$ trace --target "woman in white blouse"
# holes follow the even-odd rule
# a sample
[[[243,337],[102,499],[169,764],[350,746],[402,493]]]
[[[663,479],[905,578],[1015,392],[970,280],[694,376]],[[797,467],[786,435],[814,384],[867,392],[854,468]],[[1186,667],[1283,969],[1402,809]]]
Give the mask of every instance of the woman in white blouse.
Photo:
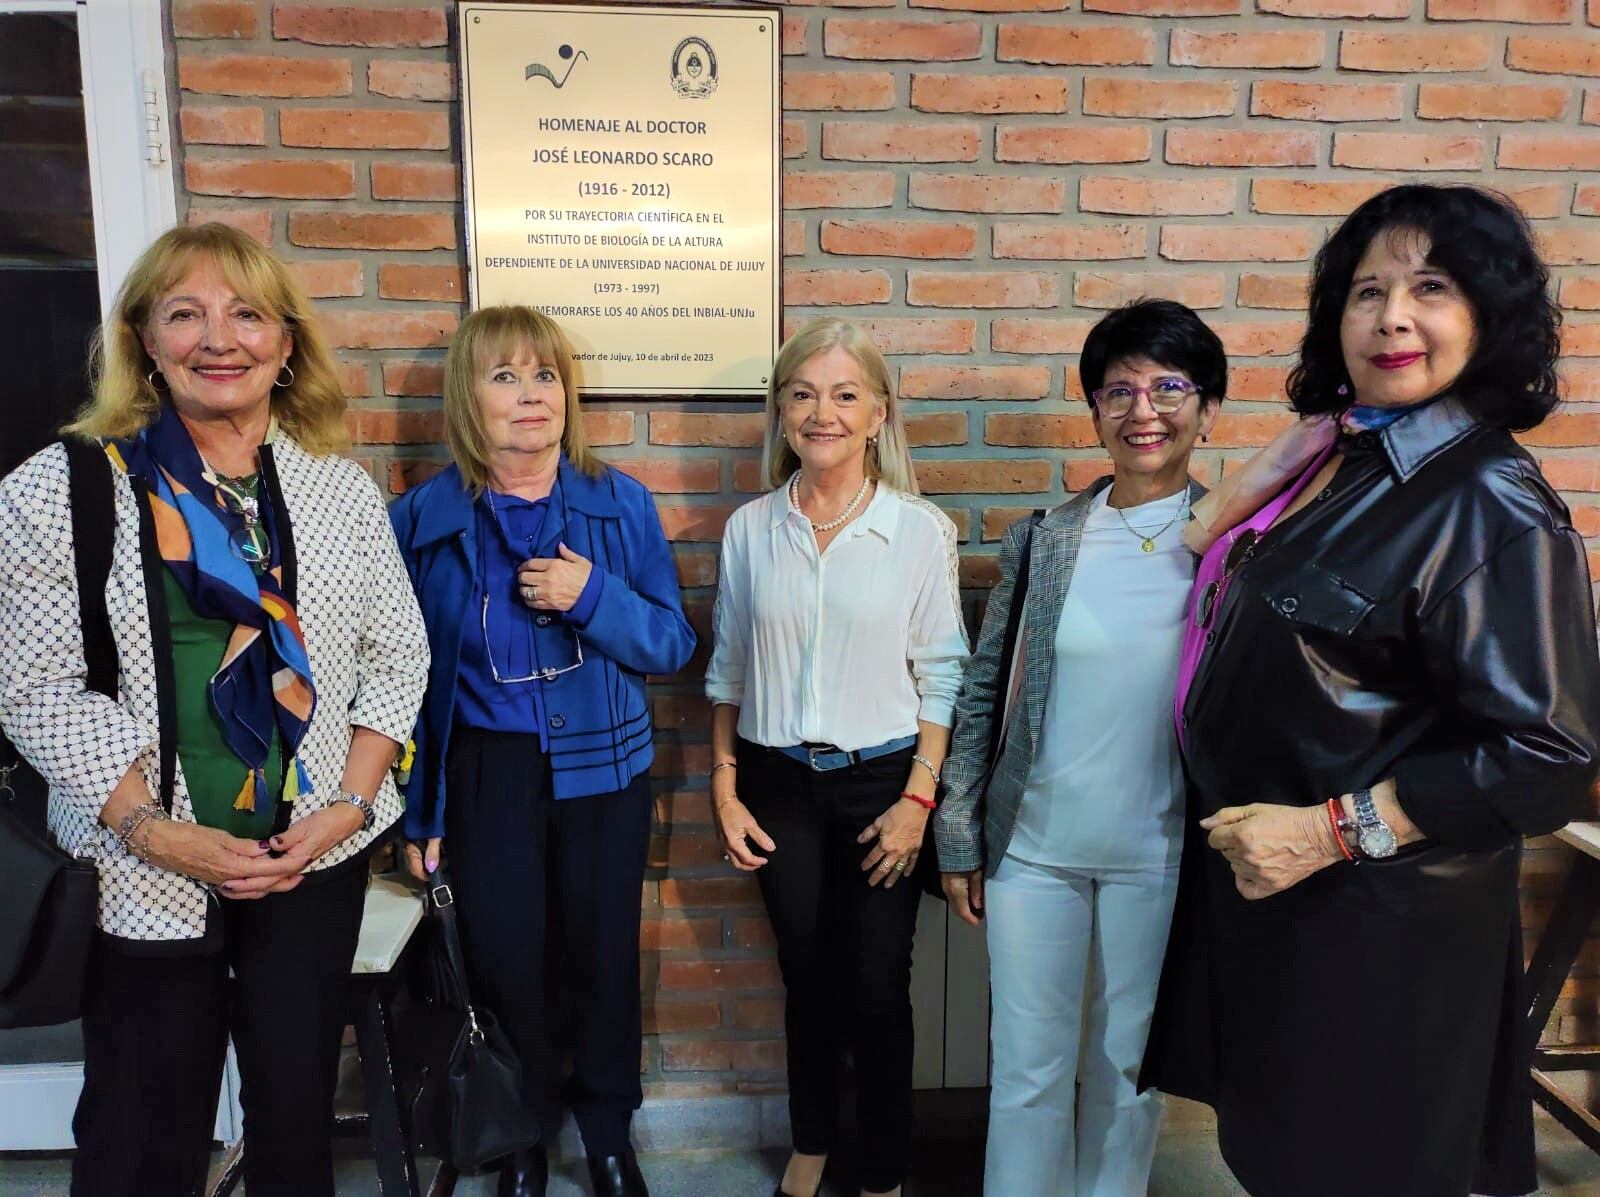
[[[1227,359],[1219,338],[1188,308],[1167,300],[1141,300],[1107,315],[1088,335],[1078,365],[1098,436],[1114,470],[1036,523],[1020,522],[1008,531],[1001,550],[1001,572],[957,706],[957,723],[936,830],[940,865],[953,911],[974,923],[986,915],[991,978],[993,1067],[984,1188],[989,1197],[1143,1197],[1161,1111],[1156,1094],[1135,1092],[1176,892],[1184,790],[1173,712],[1184,616],[1196,562],[1181,539],[1191,501],[1205,492],[1187,476],[1191,450],[1212,426],[1226,388]],[[1002,642],[1015,599],[1024,604],[1018,661],[1002,662]],[[997,717],[1005,721],[1004,749],[990,774],[991,739]],[[1023,544],[1031,543],[1024,599],[1017,600]],[[1000,693],[1000,677],[1010,676],[1012,702]]]
[[[912,942],[920,891],[908,878],[923,842],[968,649],[960,612],[954,526],[940,510],[918,496],[901,416],[883,358],[863,329],[843,320],[819,319],[789,338],[775,364],[767,398],[764,473],[771,492],[736,511],[724,534],[713,653],[705,686],[713,707],[712,800],[726,857],[740,871],[755,871],[775,930],[786,992],[786,1031],[793,1153],[777,1193],[813,1197],[834,1140],[840,1053],[848,1045],[854,1056],[863,1194],[898,1194],[910,1145],[913,1036],[909,990]]]

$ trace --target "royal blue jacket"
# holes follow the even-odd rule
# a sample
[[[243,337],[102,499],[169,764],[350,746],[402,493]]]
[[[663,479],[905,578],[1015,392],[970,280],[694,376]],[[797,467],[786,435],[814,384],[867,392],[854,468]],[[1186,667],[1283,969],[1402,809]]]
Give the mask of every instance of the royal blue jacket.
[[[535,619],[534,646],[537,662],[559,668],[573,662],[573,635],[582,643],[584,665],[543,684],[554,798],[567,799],[619,790],[653,761],[652,726],[645,685],[646,675],[669,675],[687,664],[697,640],[682,610],[675,565],[649,490],[610,467],[597,479],[582,474],[563,457],[535,556],[553,559],[560,543],[589,560],[602,583],[591,617],[582,625],[542,611]],[[453,718],[462,636],[481,634],[474,499],[455,465],[407,493],[390,507],[390,519],[426,624],[432,656],[428,689],[416,729],[413,768],[405,785],[407,838],[418,839],[444,835],[445,764]]]

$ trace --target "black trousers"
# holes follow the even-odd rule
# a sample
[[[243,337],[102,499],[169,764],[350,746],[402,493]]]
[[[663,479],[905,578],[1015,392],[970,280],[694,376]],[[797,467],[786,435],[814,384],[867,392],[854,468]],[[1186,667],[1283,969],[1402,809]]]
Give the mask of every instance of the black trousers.
[[[76,1144],[71,1186],[72,1197],[186,1197],[203,1192],[227,1038],[231,1032],[238,1057],[246,1140],[243,1177],[250,1197],[332,1197],[334,1190],[330,1139],[346,988],[361,920],[368,871],[363,866],[307,880],[294,890],[251,901],[221,900],[210,916],[223,919],[222,949],[211,953],[160,956],[130,952],[103,936],[92,954],[83,1026],[86,1081],[72,1122]]]
[[[455,728],[447,762],[446,846],[473,994],[495,1013],[523,1060],[524,1098],[551,1136],[557,1130],[563,1104],[571,1107],[590,1154],[619,1155],[628,1147],[632,1113],[641,1103],[640,903],[652,818],[650,779],[642,774],[621,791],[558,801],[551,796],[549,763],[536,736]]]
[[[774,751],[742,741],[738,747],[738,795],[776,844],[757,876],[776,937],[786,996],[785,1024],[793,1149],[806,1154],[828,1154],[835,1140],[841,1051],[851,1047],[855,1068],[862,1187],[876,1192],[893,1189],[904,1180],[911,1133],[911,1095],[914,1037],[909,989],[913,938],[921,892],[915,881],[904,877],[891,889],[869,885],[860,865],[871,848],[855,841],[870,823],[898,800],[910,770],[912,748],[835,771],[819,773]]]

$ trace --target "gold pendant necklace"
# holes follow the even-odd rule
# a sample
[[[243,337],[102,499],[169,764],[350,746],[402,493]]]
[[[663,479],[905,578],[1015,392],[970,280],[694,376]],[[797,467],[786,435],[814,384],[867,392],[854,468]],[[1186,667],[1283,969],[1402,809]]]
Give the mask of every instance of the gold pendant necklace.
[[[1121,508],[1112,508],[1118,515],[1127,531],[1140,540],[1142,553],[1152,553],[1155,549],[1157,540],[1175,524],[1189,513],[1189,497],[1186,492],[1184,500],[1178,511],[1167,523],[1153,533],[1148,534],[1135,528],[1130,524]]]

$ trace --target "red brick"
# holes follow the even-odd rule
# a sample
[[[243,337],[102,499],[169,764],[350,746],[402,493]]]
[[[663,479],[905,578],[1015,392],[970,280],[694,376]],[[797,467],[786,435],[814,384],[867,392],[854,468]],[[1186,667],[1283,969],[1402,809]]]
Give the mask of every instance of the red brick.
[[[1055,308],[1060,299],[1060,279],[1055,273],[1034,271],[984,272],[980,273],[923,271],[912,269],[907,274],[906,303],[910,306],[993,308]]]
[[[351,95],[353,88],[351,65],[348,60],[337,58],[301,58],[281,56],[211,55],[180,53],[177,58],[179,88],[185,91],[241,96],[308,98]]]
[[[713,1030],[721,1026],[721,1004],[715,1001],[672,1001],[656,1000],[645,1002],[642,1012],[644,1033],[650,1034]],[[645,939],[642,928],[641,945]]]
[[[1600,277],[1592,274],[1569,276],[1560,281],[1559,301],[1562,308],[1591,311],[1600,310]]]
[[[1600,134],[1506,133],[1501,136],[1496,163],[1501,168],[1540,170],[1600,170]]]
[[[659,507],[659,513],[667,539],[675,542],[686,541],[715,542],[720,540],[727,520],[732,514],[731,507],[689,506],[670,504]],[[709,753],[705,764],[690,771],[703,773],[709,766]]]
[[[1411,33],[1346,30],[1340,34],[1338,66],[1346,70],[1414,73],[1486,70],[1491,64],[1494,40],[1486,33],[1449,31]]]
[[[919,172],[911,174],[909,182],[909,203],[912,207],[932,210],[989,213],[1059,213],[1064,209],[1066,192],[1065,183],[1059,179],[1014,175],[928,174]]]
[[[1595,124],[1600,123],[1600,91],[1593,89],[1585,89],[1580,119],[1583,124]]]
[[[848,18],[833,18],[825,21],[823,37],[824,53],[827,57],[866,60],[954,61],[977,59],[980,55],[982,30],[975,21],[912,21]]]
[[[259,23],[255,5],[248,0],[172,0],[171,11],[173,33],[176,38],[207,39],[211,38],[252,39],[258,36]]]
[[[273,35],[280,40],[293,40],[322,45],[361,46],[390,48],[444,46],[447,40],[445,16],[443,8],[417,8],[390,6],[357,7],[320,4],[287,4],[275,3],[273,14]]]
[[[461,196],[459,170],[454,164],[446,162],[373,162],[370,169],[371,192],[374,199],[427,200],[459,200]]]
[[[1452,20],[1514,22],[1537,24],[1565,24],[1570,20],[1574,6],[1573,0],[1427,0],[1426,13],[1429,20],[1448,21]]]
[[[991,327],[991,347],[995,352],[1037,354],[1075,354],[1081,351],[1085,338],[1095,322],[1087,319],[1012,318],[995,320]],[[1041,388],[1047,387],[1049,380],[1047,367],[1039,367],[1041,373],[1036,380]],[[1013,396],[1019,398],[1042,398],[1046,392],[1042,389],[1039,394]]]
[[[1514,69],[1534,73],[1600,76],[1600,40],[1562,35],[1531,36],[1527,35],[1513,35],[1508,38],[1505,59],[1506,65]]]
[[[289,217],[289,240],[294,244],[306,247],[411,250],[453,249],[457,246],[454,217],[443,213],[386,213],[290,212]]]
[[[280,142],[286,146],[386,149],[447,149],[449,145],[448,114],[440,112],[358,109],[283,109],[279,116]]]
[[[210,207],[204,204],[192,204],[187,215],[187,223],[191,225],[214,221],[228,225],[246,233],[263,245],[270,246],[273,242],[273,211],[269,208],[255,208],[247,209]]]
[[[1230,356],[1251,357],[1284,356],[1297,353],[1304,330],[1303,322],[1250,322],[1218,323],[1213,326]]]
[[[916,474],[922,494],[958,494],[1033,493],[1048,491],[1053,470],[1051,461],[1031,459],[934,460],[924,458],[916,462]]]
[[[1066,260],[1101,260],[1145,257],[1148,244],[1148,232],[1144,224],[1091,224],[1075,221],[1063,224],[1025,223],[1001,223],[994,227],[991,254],[998,259]]]
[[[1150,65],[1154,62],[1155,38],[1152,30],[1127,26],[1085,26],[1059,22],[1055,24],[1001,24],[997,31],[996,60],[1067,66],[1123,66]]]
[[[286,266],[310,298],[356,297],[364,294],[363,268],[361,262],[354,260],[318,260],[287,261]]]
[[[1152,17],[1197,17],[1238,15],[1241,11],[1241,0],[1083,0],[1084,12],[1099,12]]]
[[[1210,434],[1212,446],[1229,447],[1259,447],[1267,444],[1297,418],[1290,412],[1241,413],[1224,407]]]
[[[355,408],[348,413],[355,423],[352,435],[357,444],[423,444],[436,443],[444,438],[443,412],[437,409],[377,409]]]
[[[640,947],[648,951],[699,950],[714,950],[722,947],[722,920],[715,916],[702,916],[693,918],[673,917],[647,919],[642,922]],[[708,1024],[705,1020],[708,1012],[703,1010],[692,1016],[694,1024],[687,1029],[705,1029],[717,1026],[720,1020],[718,1005],[712,1002],[680,1003],[662,1002],[660,1006],[670,1009],[680,1007],[693,1010],[708,1006],[713,1018]],[[679,834],[675,831],[668,837],[670,848],[678,847]],[[712,839],[712,859],[720,860],[721,852]]]
[[[807,152],[809,137],[807,127],[803,121],[785,119],[782,124],[782,151],[784,159],[804,157]]]
[[[676,446],[753,447],[761,444],[765,418],[761,412],[717,413],[657,412],[650,413],[648,439],[650,444]]]
[[[781,1030],[784,1024],[784,1001],[780,999],[740,998],[735,1001],[734,1025],[743,1029],[758,1030]]]
[[[335,364],[341,389],[350,398],[365,397],[369,392],[366,364],[361,362],[338,359]]]
[[[1335,132],[1332,161],[1335,165],[1384,170],[1407,171],[1481,171],[1485,160],[1483,140],[1477,137],[1441,134],[1341,132]]]
[[[1503,121],[1553,120],[1562,118],[1567,113],[1568,91],[1563,87],[1527,85],[1422,83],[1419,90],[1417,113],[1420,118]]]
[[[880,317],[855,321],[867,330],[881,351],[886,354],[967,354],[975,348],[976,322],[970,319],[931,317]]]
[[[1564,491],[1600,492],[1600,461],[1590,457],[1570,458],[1542,456],[1539,463],[1541,471],[1552,486]]]
[[[1326,49],[1325,37],[1322,32],[1285,30],[1256,32],[1203,32],[1175,29],[1172,34],[1169,57],[1170,65],[1212,68],[1268,69],[1273,68],[1312,68],[1322,64]]]
[[[634,428],[635,417],[632,411],[589,408],[583,412],[586,439],[590,445],[599,447],[629,445],[633,443],[635,435]]]
[[[1258,213],[1276,215],[1340,216],[1347,215],[1367,199],[1392,185],[1389,181],[1379,179],[1355,181],[1317,181],[1293,179],[1258,178],[1251,181],[1251,210]]]
[[[803,218],[785,218],[783,226],[783,252],[785,256],[798,256],[806,253],[806,225]]]
[[[1242,129],[1180,127],[1167,130],[1165,152],[1166,162],[1177,165],[1248,167],[1310,166],[1317,164],[1320,136],[1316,131],[1266,131]]]
[[[1046,366],[908,366],[900,372],[898,391],[901,398],[911,400],[993,400],[1008,401],[1042,399],[1048,395],[1050,387],[1050,369]],[[993,326],[997,332],[1003,326],[1058,323],[1030,320],[996,320]],[[996,343],[996,351],[1035,352],[1031,350],[1009,350]],[[1036,352],[1078,352],[1074,350],[1040,350]]]
[[[824,253],[917,258],[973,258],[976,250],[976,231],[971,224],[929,221],[867,220],[850,221],[823,220],[820,229],[820,243]]]
[[[425,101],[449,101],[455,98],[454,68],[451,63],[428,61],[407,61],[378,59],[371,62],[368,67],[367,89],[369,93],[394,98]]]
[[[1328,121],[1358,121],[1399,120],[1402,116],[1403,87],[1399,84],[1343,84],[1309,83],[1279,80],[1258,80],[1251,85],[1250,115],[1282,119]]]
[[[784,56],[807,54],[809,48],[809,18],[803,14],[785,13],[782,19],[781,36],[782,42],[781,51]]]
[[[693,879],[685,878],[667,878],[660,881],[660,895],[663,908],[725,908],[745,906],[760,906],[762,900],[754,876],[736,876]]]
[[[1559,266],[1600,264],[1600,228],[1588,227],[1574,227],[1543,230],[1536,234],[1536,241],[1542,256],[1548,264]]]
[[[1574,214],[1591,216],[1600,215],[1600,186],[1590,184],[1579,186],[1572,208]]]
[[[444,469],[448,463],[441,461],[424,461],[401,459],[388,462],[387,481],[389,492],[396,495],[401,494],[435,476]]]
[[[1518,434],[1518,439],[1522,444],[1540,447],[1600,446],[1600,413],[1589,411],[1558,411],[1534,429]]]
[[[1228,388],[1228,398],[1235,401],[1250,402],[1266,401],[1283,403],[1287,401],[1287,384],[1288,368],[1277,366],[1232,366],[1229,371]]]
[[[184,163],[185,186],[191,193],[226,196],[322,199],[346,199],[355,196],[354,164],[348,160],[202,158],[189,154]]]
[[[914,73],[912,77],[910,93],[911,107],[919,111],[938,113],[1064,113],[1069,109],[1066,79],[1047,76],[941,75]]]
[[[264,111],[258,107],[237,107],[199,106],[184,104],[180,112],[180,130],[184,144],[247,145],[258,146],[265,144]]]
[[[783,298],[786,305],[798,306],[847,305],[887,303],[891,296],[890,278],[883,270],[868,270],[787,270],[783,278]]]
[[[783,179],[783,206],[787,209],[888,207],[894,202],[896,176],[886,171],[785,171]]]
[[[1226,226],[1183,225],[1166,225],[1161,230],[1159,253],[1162,258],[1180,261],[1304,261],[1313,254],[1317,241],[1314,230],[1304,226],[1230,225]]]
[[[1257,7],[1260,12],[1295,17],[1322,18],[1402,19],[1410,15],[1414,0],[1257,0]]]
[[[1308,277],[1302,274],[1241,274],[1238,285],[1237,305],[1243,307],[1288,310],[1302,310],[1308,307]]]
[[[1112,462],[1107,458],[1075,458],[1063,462],[1063,481],[1065,489],[1072,493],[1080,492],[1099,479],[1113,473]]]
[[[1569,183],[1563,182],[1503,187],[1504,193],[1516,203],[1530,219],[1545,219],[1563,216],[1568,210],[1567,198]]]
[[[760,493],[766,490],[764,475],[759,468],[761,464],[758,458],[735,461],[733,473],[734,490],[740,493],[751,494]]]
[[[382,367],[383,389],[385,394],[397,396],[441,396],[443,387],[443,362],[433,362],[398,359],[385,360]]]
[[[1600,368],[1592,365],[1578,365],[1569,363],[1562,366],[1560,373],[1563,398],[1570,402],[1600,402]]]
[[[455,265],[422,265],[386,263],[378,267],[378,292],[381,298],[401,300],[423,300],[465,302],[466,286],[465,270]]]
[[[964,446],[968,441],[967,416],[962,412],[942,412],[933,414],[920,414],[906,417],[905,424],[908,444],[912,447]]]
[[[782,83],[782,103],[785,111],[831,110],[869,111],[891,109],[895,104],[895,78],[887,71],[861,72],[785,71]]]
[[[997,130],[995,154],[996,161],[1059,164],[1086,163],[1117,163],[1145,161],[1151,157],[1151,132],[1147,126],[1012,126],[1002,126]]]
[[[1176,215],[1226,215],[1233,211],[1236,185],[1232,179],[1175,178],[1151,179],[1102,175],[1085,176],[1079,184],[1078,207],[1081,211],[1113,214],[1159,216]]]
[[[1581,537],[1592,537],[1600,534],[1600,507],[1592,505],[1572,505],[1571,510],[1573,526]]]
[[[1222,274],[1171,274],[1135,271],[1131,272],[1080,271],[1076,274],[1073,299],[1076,306],[1100,309],[1116,308],[1141,297],[1171,299],[1196,309],[1220,308],[1224,302],[1224,280]]]
[[[1031,412],[1022,414],[992,414],[984,417],[984,442],[990,445],[1020,447],[1087,448],[1100,444],[1089,415],[1036,414]]]
[[[1600,322],[1592,321],[1577,323],[1568,320],[1563,326],[1561,332],[1561,352],[1564,356],[1583,357],[1591,357],[1600,356]]]
[[[1003,539],[1005,532],[1014,524],[1030,515],[1033,509],[1026,507],[987,507],[982,510],[981,536],[982,542],[995,542]],[[1104,472],[1109,473],[1111,469],[1110,463],[1108,459],[1101,463],[1104,467]]]
[[[724,959],[720,960],[663,960],[660,964],[659,984],[664,989],[776,989],[782,984],[775,960]]]
[[[1191,118],[1231,115],[1237,107],[1239,85],[1232,81],[1155,81],[1148,79],[1118,79],[1090,77],[1084,83],[1083,112],[1087,115],[1162,119],[1169,118]]]
[[[330,342],[338,348],[361,349],[413,348],[445,348],[460,320],[456,311],[355,311],[339,309],[322,311],[321,321]]]
[[[968,124],[925,124],[878,122],[825,122],[822,127],[822,158],[834,160],[905,162],[977,161],[981,138],[977,126]]]

